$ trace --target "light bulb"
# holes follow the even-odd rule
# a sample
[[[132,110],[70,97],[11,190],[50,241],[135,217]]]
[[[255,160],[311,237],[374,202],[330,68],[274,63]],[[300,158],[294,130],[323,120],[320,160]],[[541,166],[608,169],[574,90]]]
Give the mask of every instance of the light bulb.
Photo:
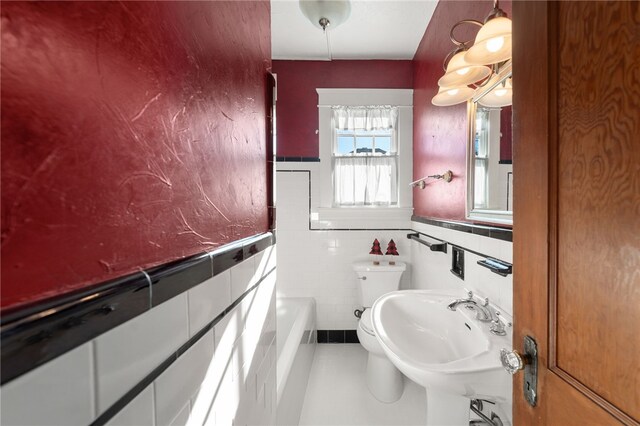
[[[499,89],[495,90],[494,94],[499,97],[500,97],[504,96],[507,92],[507,89],[503,88],[501,89]]]
[[[451,96],[455,96],[458,93],[459,89],[452,89],[447,91],[447,94]]]
[[[486,47],[488,51],[492,52],[496,52],[501,49],[504,44],[504,40],[505,41],[503,36],[498,36],[500,37],[495,37],[488,40],[486,44]]]
[[[464,68],[460,69],[455,72],[460,75],[464,75],[468,73],[470,70],[469,66]]]

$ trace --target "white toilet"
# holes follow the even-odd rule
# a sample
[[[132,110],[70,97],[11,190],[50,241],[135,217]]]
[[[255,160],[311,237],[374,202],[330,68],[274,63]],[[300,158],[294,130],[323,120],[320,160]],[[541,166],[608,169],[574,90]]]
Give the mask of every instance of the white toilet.
[[[394,265],[390,265],[386,262],[380,262],[380,265],[374,265],[372,261],[361,261],[353,264],[353,268],[357,275],[359,284],[359,296],[360,302],[365,309],[358,324],[357,333],[360,343],[368,352],[368,357],[366,374],[368,387],[371,393],[381,402],[390,403],[397,401],[402,395],[404,388],[404,375],[390,362],[376,338],[371,321],[371,307],[378,298],[387,293],[398,290],[401,276],[406,267],[405,262],[398,262]]]

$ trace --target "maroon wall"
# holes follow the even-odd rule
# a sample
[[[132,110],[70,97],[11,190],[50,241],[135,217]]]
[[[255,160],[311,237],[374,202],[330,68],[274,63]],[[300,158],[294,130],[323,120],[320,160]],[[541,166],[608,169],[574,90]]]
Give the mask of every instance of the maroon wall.
[[[414,178],[418,179],[426,175],[439,174],[452,169],[455,179],[450,183],[436,182],[427,186],[424,190],[414,189],[414,212],[416,216],[465,221],[466,165],[467,121],[467,108],[465,104],[448,107],[436,107],[431,104],[431,100],[438,90],[437,80],[444,74],[442,66],[444,58],[455,47],[449,38],[450,30],[455,23],[463,19],[474,19],[482,21],[492,9],[493,0],[465,1],[448,1],[440,0],[414,57],[413,87],[414,91]],[[462,40],[469,40],[475,37],[478,27],[467,25],[456,29],[456,36]],[[511,1],[500,1],[500,7],[511,16]]]
[[[412,61],[354,60],[324,61],[288,61],[278,60],[273,62],[273,70],[277,75],[278,86],[277,105],[277,155],[292,157],[319,157],[318,138],[316,131],[318,127],[318,98],[315,88],[412,88]]]
[[[2,128],[2,307],[13,307],[59,294],[199,252],[267,230],[267,199],[265,155],[265,74],[270,65],[270,2],[117,2],[2,3],[1,97]]]

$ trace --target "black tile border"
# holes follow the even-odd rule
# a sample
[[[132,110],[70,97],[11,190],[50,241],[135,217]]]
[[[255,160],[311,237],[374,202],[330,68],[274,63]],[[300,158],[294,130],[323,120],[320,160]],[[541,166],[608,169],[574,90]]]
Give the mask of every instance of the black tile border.
[[[356,330],[317,330],[317,343],[322,344],[327,344],[325,343],[333,344],[356,343],[360,343],[357,334]]]
[[[47,300],[14,310],[3,312],[0,318],[0,384],[5,384],[27,372],[85,343],[216,275],[221,273],[276,243],[274,234],[268,232],[229,243],[213,251],[192,256],[132,274],[53,299]]]
[[[513,232],[511,228],[506,228],[460,222],[441,220],[412,215],[411,220],[412,221],[458,231],[505,241],[512,242],[513,238]]]
[[[316,157],[306,157],[286,156],[276,156],[276,162],[320,162],[320,158]]]

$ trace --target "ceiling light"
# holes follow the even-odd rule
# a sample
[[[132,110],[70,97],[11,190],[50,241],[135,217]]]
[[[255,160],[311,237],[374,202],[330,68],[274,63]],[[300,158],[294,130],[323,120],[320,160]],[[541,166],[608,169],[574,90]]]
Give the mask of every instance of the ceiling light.
[[[351,5],[349,0],[299,0],[299,6],[302,12],[313,25],[325,31],[328,28],[334,29],[347,20],[350,15],[351,9]]]

